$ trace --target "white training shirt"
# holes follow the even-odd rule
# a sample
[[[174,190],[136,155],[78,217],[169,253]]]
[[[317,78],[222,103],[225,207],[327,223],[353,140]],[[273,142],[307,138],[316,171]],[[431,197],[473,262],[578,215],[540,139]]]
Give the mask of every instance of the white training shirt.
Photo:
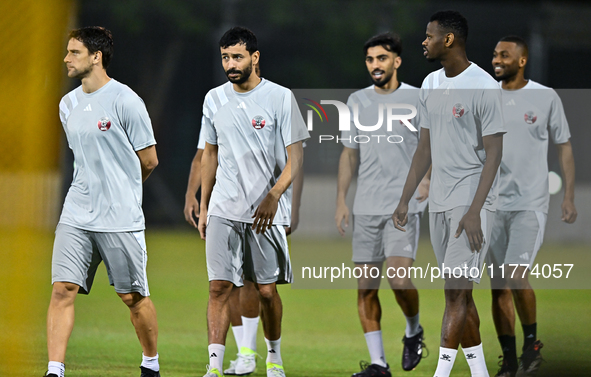
[[[349,97],[347,104],[351,112],[351,123],[349,131],[342,131],[341,141],[345,147],[359,150],[359,164],[356,194],[353,209],[353,215],[385,215],[393,213],[400,199],[403,189],[418,142],[420,132],[413,132],[398,120],[392,121],[392,128],[389,132],[387,127],[386,104],[404,104],[411,105],[418,109],[419,95],[419,89],[402,82],[399,87],[391,93],[381,94],[377,93],[373,85],[364,89],[357,91]],[[359,130],[354,123],[354,113],[353,109],[356,104],[358,110],[359,124],[366,127],[377,125],[380,117],[380,104],[382,107],[382,126],[378,129],[369,131]],[[409,204],[409,213],[416,213],[421,212],[426,208],[427,202],[419,203],[415,195]],[[392,109],[394,114],[410,114],[409,109]],[[418,117],[409,120],[416,128],[419,123]]]
[[[262,78],[260,83],[253,89],[246,93],[236,92],[230,82],[210,90],[205,98],[203,109],[204,121],[204,136],[207,143],[218,146],[218,166],[216,174],[216,180],[209,203],[208,214],[245,223],[252,223],[255,210],[278,180],[287,162],[287,146],[310,137],[294,97],[290,90]],[[289,226],[291,215],[291,187],[280,198],[277,212],[272,224]]]
[[[430,189],[430,212],[443,212],[461,206],[471,206],[479,183],[486,157],[482,137],[505,132],[501,103],[501,91],[496,80],[472,62],[461,74],[451,78],[446,77],[443,68],[428,75],[423,82],[420,95],[420,126],[430,130],[432,173]],[[488,195],[483,208],[494,211],[497,198],[496,179]]]
[[[554,90],[530,80],[523,88],[516,90],[502,90],[502,107],[507,133],[504,137],[503,156],[500,168],[499,202],[498,209],[508,211],[541,211],[547,214],[549,203],[547,150],[550,137],[555,144],[567,143],[570,137],[569,127],[560,98]]]
[[[66,197],[59,222],[81,229],[99,232],[122,232],[143,230],[145,226],[142,208],[142,175],[140,161],[135,152],[156,144],[149,116],[141,98],[127,86],[113,79],[95,92],[85,94],[80,86],[63,97],[59,105],[59,113],[69,145],[73,152],[75,161],[74,177]]]

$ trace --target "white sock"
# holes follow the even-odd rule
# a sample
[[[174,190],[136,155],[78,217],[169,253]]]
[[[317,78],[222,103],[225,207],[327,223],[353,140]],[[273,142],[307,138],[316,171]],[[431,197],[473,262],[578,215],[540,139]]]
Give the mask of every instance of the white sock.
[[[243,326],[241,325],[239,326],[232,326],[232,330],[236,343],[238,351],[239,349],[240,351],[243,335]]]
[[[367,346],[369,351],[372,364],[376,364],[383,367],[387,367],[383,345],[382,334],[381,330],[370,332],[364,334],[366,339]]]
[[[438,365],[437,363],[437,368],[435,372],[434,377],[449,377],[458,351],[457,349],[452,349],[448,348],[440,347]]]
[[[482,343],[476,346],[467,348],[462,348],[464,353],[471,372],[471,377],[489,377],[484,357]]]
[[[406,317],[407,324],[405,332],[406,337],[408,338],[412,337],[416,335],[420,332],[419,313],[418,312],[415,316],[411,317]]]
[[[157,355],[153,357],[149,357],[145,356],[142,352],[142,361],[141,366],[145,367],[154,371],[159,371],[159,362],[158,360],[159,356],[157,353]]]
[[[246,347],[255,352],[257,348],[256,339],[259,321],[259,317],[251,318],[246,317],[242,316],[243,332],[241,344],[241,347]]]
[[[225,349],[225,346],[221,344],[211,344],[208,346],[209,358],[209,364],[211,369],[216,368],[221,372],[223,369],[223,361]]]
[[[282,365],[282,360],[281,356],[280,349],[281,338],[272,341],[265,338],[266,345],[268,350],[266,362],[275,364]]]
[[[65,371],[65,367],[64,363],[52,361],[49,361],[48,366],[48,374],[55,374],[59,377],[64,377]]]

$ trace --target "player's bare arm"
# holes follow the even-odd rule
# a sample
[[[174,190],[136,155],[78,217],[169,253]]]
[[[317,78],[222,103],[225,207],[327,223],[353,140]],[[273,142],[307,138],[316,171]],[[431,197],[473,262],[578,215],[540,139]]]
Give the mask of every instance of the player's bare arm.
[[[215,181],[215,177],[218,165],[218,146],[206,143],[201,160],[201,196],[200,213],[198,225],[198,229],[202,239],[206,240],[206,235],[205,231],[207,219],[208,206]]]
[[[303,189],[304,179],[303,169],[301,169],[299,173],[294,177],[293,182],[292,210],[291,215],[291,221],[290,226],[285,228],[286,234],[287,236],[294,232],[297,228],[299,224],[299,211],[301,203],[301,198]]]
[[[419,203],[421,203],[428,199],[430,186],[430,182],[432,169],[432,165],[426,174],[421,181],[417,189],[418,193],[418,195],[415,199],[419,201]]]
[[[420,132],[421,132],[419,141],[416,152],[415,152],[399,204],[398,205],[392,216],[395,228],[402,231],[406,231],[401,227],[405,226],[408,220],[408,205],[417,187],[425,177],[431,166],[431,156],[430,133],[429,129],[421,128]]]
[[[258,206],[253,216],[254,217],[252,228],[258,234],[263,233],[272,226],[272,222],[277,210],[279,200],[282,194],[288,189],[292,182],[292,177],[296,176],[300,172],[303,161],[303,148],[301,140],[286,147],[288,158],[285,166],[277,182]]]
[[[570,139],[568,142],[556,145],[564,183],[565,191],[564,197],[561,208],[562,208],[562,216],[561,220],[569,224],[574,223],[577,217],[577,212],[574,203],[575,170],[574,156],[573,155]]]
[[[345,229],[349,224],[349,219],[350,211],[346,204],[346,197],[354,173],[358,165],[358,150],[352,148],[344,147],[340,157],[339,164],[337,190],[337,205],[335,217],[336,226],[342,237],[345,233],[343,226],[343,221]]]
[[[141,166],[142,176],[142,180],[144,183],[154,169],[158,166],[158,160],[155,145],[152,145],[144,149],[135,152],[139,158]]]
[[[188,184],[185,198],[184,215],[187,222],[195,228],[197,229],[198,225],[195,221],[195,217],[198,218],[200,213],[199,203],[196,197],[197,192],[201,184],[201,160],[203,153],[203,149],[198,149],[196,154],[192,162],[190,171]]]
[[[458,238],[464,229],[468,238],[472,252],[479,251],[482,246],[484,238],[481,227],[480,212],[483,206],[494,181],[502,158],[502,147],[503,133],[498,133],[493,135],[483,136],[483,143],[486,154],[486,161],[483,167],[478,187],[471,205],[468,211],[463,217],[459,224],[455,237]]]

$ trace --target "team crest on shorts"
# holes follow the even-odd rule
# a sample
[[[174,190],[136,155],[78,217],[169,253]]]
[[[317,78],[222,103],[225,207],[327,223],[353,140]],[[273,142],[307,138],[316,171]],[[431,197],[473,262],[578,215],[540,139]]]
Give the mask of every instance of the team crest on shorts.
[[[458,103],[454,105],[453,110],[453,114],[455,118],[460,118],[464,113],[464,108],[461,103]]]
[[[98,126],[99,130],[104,131],[105,131],[109,130],[111,126],[111,122],[109,118],[107,117],[102,117],[98,122]]]
[[[265,121],[263,117],[259,115],[256,115],[252,120],[252,126],[256,129],[262,129],[265,125]]]
[[[537,117],[533,111],[529,111],[524,114],[524,119],[527,124],[532,124],[536,122],[537,118]]]

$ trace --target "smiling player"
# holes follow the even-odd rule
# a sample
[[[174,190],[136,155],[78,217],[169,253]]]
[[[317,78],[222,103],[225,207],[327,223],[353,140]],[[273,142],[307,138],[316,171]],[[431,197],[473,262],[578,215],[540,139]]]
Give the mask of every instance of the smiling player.
[[[400,196],[418,140],[418,132],[413,132],[400,122],[394,122],[392,130],[360,131],[352,121],[350,131],[343,131],[341,139],[344,145],[339,164],[336,214],[335,221],[340,234],[344,236],[343,221],[347,227],[349,220],[349,209],[344,201],[359,160],[357,188],[353,210],[353,261],[360,267],[376,267],[381,270],[384,260],[388,268],[408,268],[412,265],[416,255],[419,233],[420,216],[427,204],[429,181],[426,177],[420,188],[420,200],[413,200],[410,211],[408,232],[400,232],[395,229],[391,215]],[[366,67],[374,85],[353,93],[347,102],[352,111],[355,106],[359,109],[359,123],[364,126],[377,124],[379,112],[385,104],[409,104],[418,107],[418,89],[397,80],[397,72],[402,62],[400,55],[402,48],[398,35],[384,33],[373,37],[365,43],[364,48]],[[378,296],[380,279],[367,276],[358,279],[358,311],[372,363],[361,362],[362,372],[352,375],[356,377],[391,376],[384,352],[381,328],[381,308]],[[415,368],[421,360],[424,335],[419,322],[419,302],[418,293],[409,277],[402,278],[395,276],[388,280],[407,322],[403,343],[402,368],[407,371]],[[357,135],[364,135],[374,140],[371,135],[401,135],[404,139],[402,143],[394,145],[383,141],[357,144],[353,141]]]
[[[574,203],[575,168],[568,124],[560,98],[554,90],[523,77],[528,58],[528,46],[521,37],[509,36],[501,39],[494,49],[492,63],[495,75],[501,81],[503,112],[507,133],[504,138],[504,151],[500,169],[499,202],[495,218],[488,261],[495,266],[492,282],[493,314],[495,326],[503,352],[503,363],[496,377],[535,376],[542,361],[540,350],[543,345],[537,338],[536,297],[528,279],[535,257],[542,243],[549,204],[547,150],[549,137],[556,145],[565,184],[565,191],[562,207],[562,220],[570,224],[576,220],[577,212]],[[524,337],[523,351],[519,364],[516,353],[515,324],[515,307],[521,321]],[[499,267],[504,264],[520,264],[518,268],[510,267],[505,269],[506,279],[502,279]]]

